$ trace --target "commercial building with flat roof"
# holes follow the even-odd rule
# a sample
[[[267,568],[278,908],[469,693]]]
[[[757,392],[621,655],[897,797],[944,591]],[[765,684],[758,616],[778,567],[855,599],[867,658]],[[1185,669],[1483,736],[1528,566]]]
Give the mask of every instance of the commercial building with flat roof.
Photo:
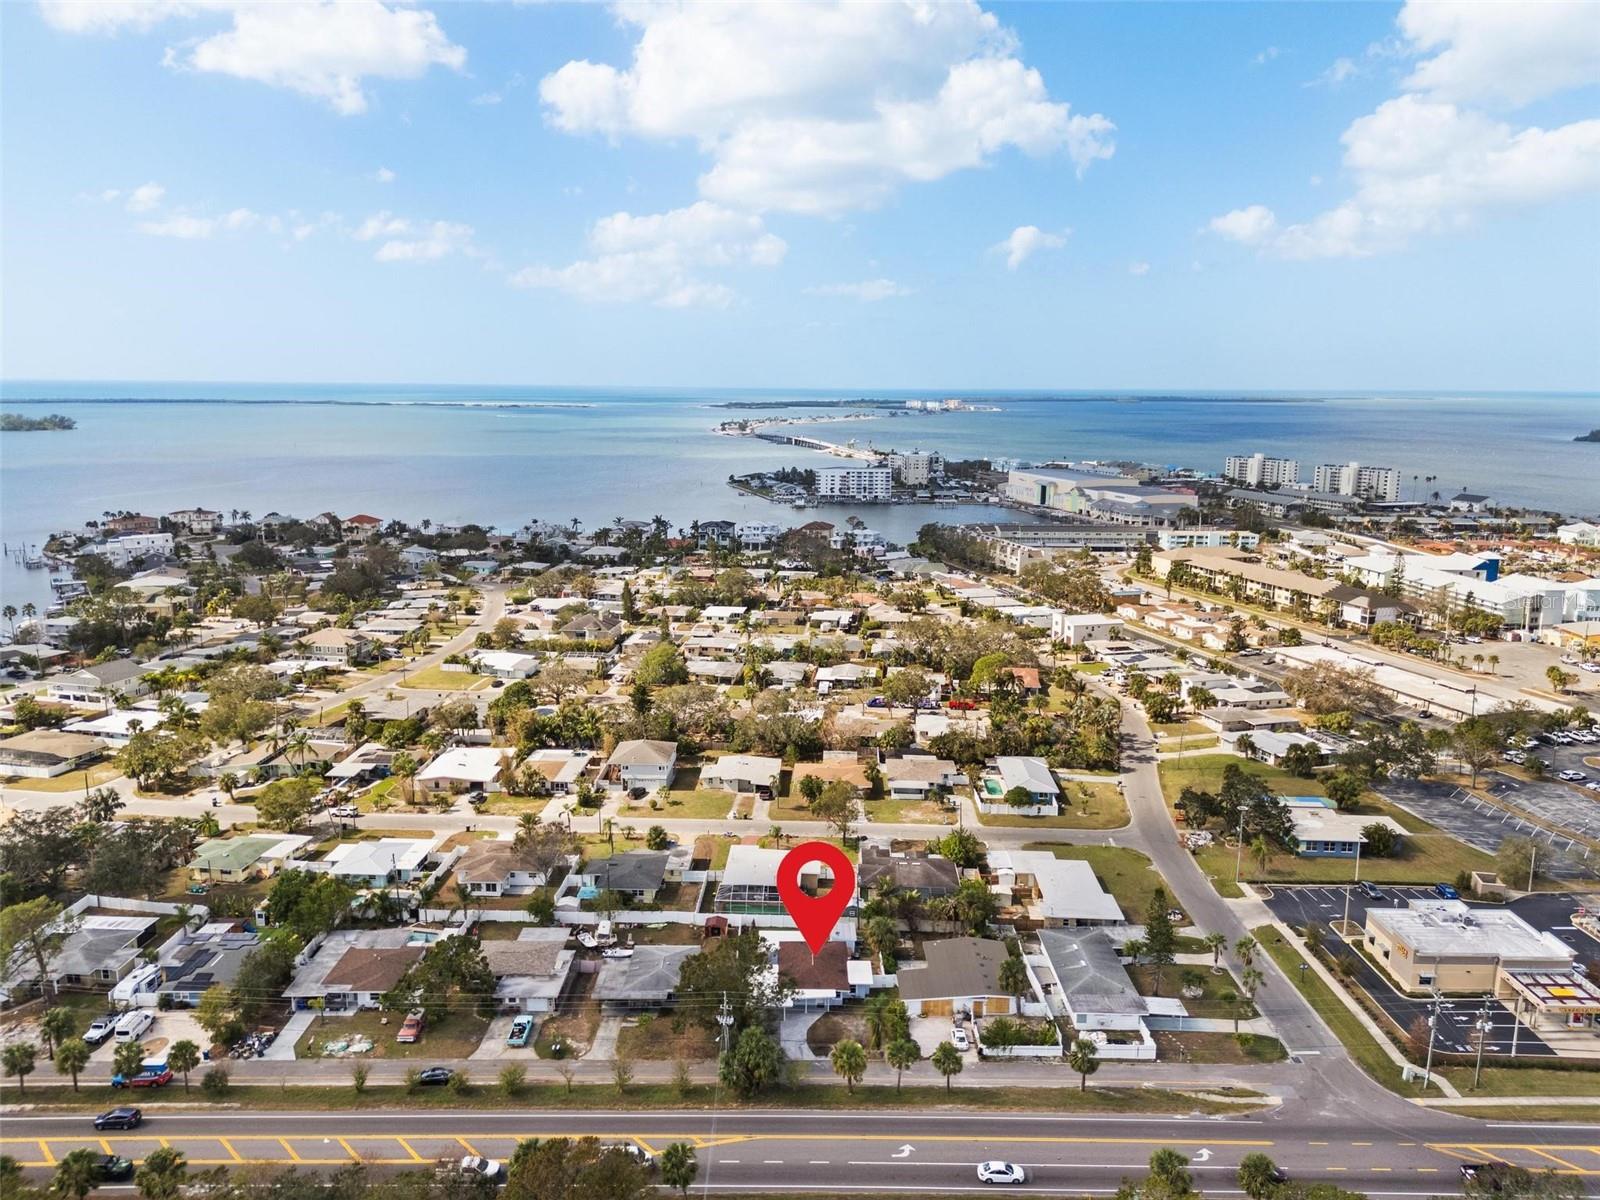
[[[1414,991],[1473,992],[1480,994],[1498,989],[1500,972],[1568,970],[1576,954],[1554,934],[1536,929],[1514,913],[1500,908],[1472,907],[1460,900],[1413,900],[1404,908],[1368,908],[1364,934],[1367,950],[1403,988]]]

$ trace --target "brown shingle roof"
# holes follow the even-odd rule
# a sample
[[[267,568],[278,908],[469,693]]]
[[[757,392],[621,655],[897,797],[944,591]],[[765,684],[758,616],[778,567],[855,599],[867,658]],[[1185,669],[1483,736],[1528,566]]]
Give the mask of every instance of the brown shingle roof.
[[[392,988],[424,953],[424,948],[419,946],[382,949],[353,948],[347,951],[323,980],[329,990],[339,987],[352,992],[385,992]]]
[[[803,942],[785,942],[780,944],[777,959],[780,978],[793,981],[797,989],[842,991],[848,989],[848,950],[842,942],[829,941],[814,955]]]

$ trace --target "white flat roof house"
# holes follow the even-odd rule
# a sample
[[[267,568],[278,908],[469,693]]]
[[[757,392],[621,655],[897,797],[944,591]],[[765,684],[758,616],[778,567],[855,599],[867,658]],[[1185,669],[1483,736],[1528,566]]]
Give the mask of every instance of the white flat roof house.
[[[1011,891],[1014,903],[1026,908],[1030,917],[1047,927],[1120,924],[1125,918],[1115,899],[1103,889],[1089,864],[1078,859],[1059,859],[1051,852],[1018,850],[990,850],[989,863],[1000,887]]]
[[[304,870],[331,874],[359,887],[380,888],[391,884],[408,882],[420,874],[436,840],[432,838],[414,839],[385,837],[377,840],[341,844],[334,847],[323,859],[304,863]]]
[[[546,748],[535,751],[524,760],[522,767],[538,773],[546,779],[554,793],[564,794],[572,790],[581,779],[586,769],[595,756],[591,751],[578,749]]]
[[[1072,614],[1054,611],[1050,619],[1051,638],[1055,640],[1063,641],[1072,646],[1079,646],[1088,640],[1115,637],[1123,625],[1122,619],[1102,614]]]
[[[473,662],[482,673],[505,679],[525,679],[535,674],[539,667],[539,659],[536,655],[504,651],[478,651],[473,656]]]
[[[467,746],[452,748],[441,753],[419,772],[416,778],[418,784],[427,792],[450,791],[456,785],[488,792],[501,790],[501,772],[510,759],[509,749],[497,747]]]

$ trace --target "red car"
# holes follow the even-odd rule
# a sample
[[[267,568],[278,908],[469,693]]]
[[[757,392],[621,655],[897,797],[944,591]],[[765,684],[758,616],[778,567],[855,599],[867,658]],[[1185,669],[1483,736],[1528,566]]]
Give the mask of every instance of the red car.
[[[965,711],[977,709],[977,702],[969,699],[953,699],[948,702],[948,709]]]
[[[137,1088],[153,1088],[162,1087],[172,1082],[174,1075],[170,1069],[164,1069],[158,1072],[151,1071],[143,1072],[126,1081],[126,1086]],[[115,1079],[113,1085],[118,1086]]]

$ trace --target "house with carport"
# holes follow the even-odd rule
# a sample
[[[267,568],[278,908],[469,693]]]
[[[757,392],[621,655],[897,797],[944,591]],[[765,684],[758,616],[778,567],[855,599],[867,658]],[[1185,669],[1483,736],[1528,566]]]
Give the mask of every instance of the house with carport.
[[[1000,968],[1008,956],[1005,944],[997,940],[971,937],[956,937],[923,944],[924,961],[900,962],[897,976],[899,993],[911,1017],[948,1017],[962,1011],[976,1017],[1015,1014],[1017,998],[1006,993],[1000,982]]]

